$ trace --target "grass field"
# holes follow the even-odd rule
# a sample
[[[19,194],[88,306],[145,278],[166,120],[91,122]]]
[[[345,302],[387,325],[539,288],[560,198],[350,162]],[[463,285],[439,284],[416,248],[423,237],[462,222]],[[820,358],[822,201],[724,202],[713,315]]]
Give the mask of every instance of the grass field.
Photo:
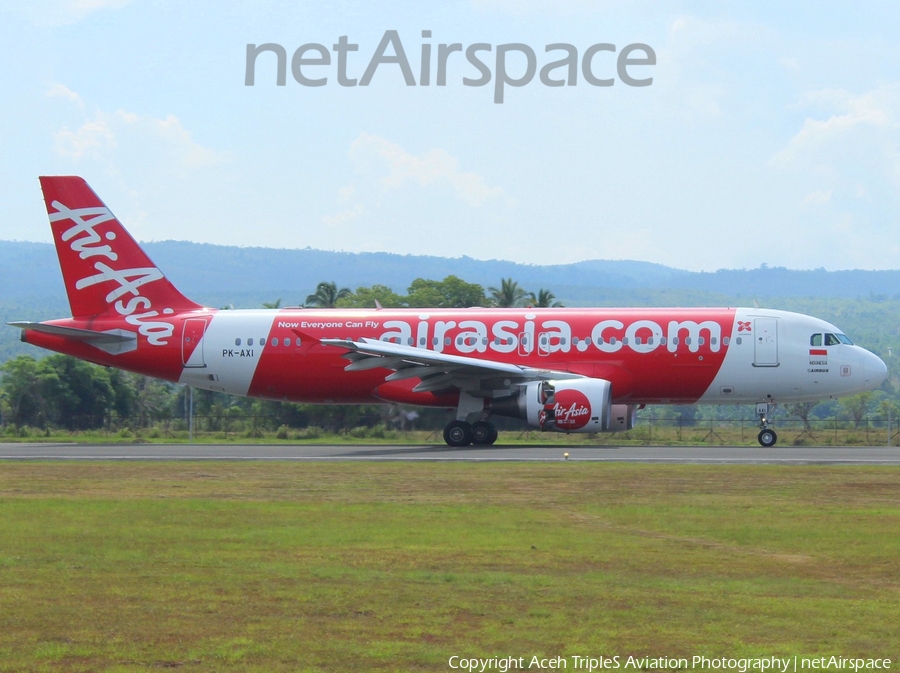
[[[900,658],[900,469],[885,467],[700,466],[576,463],[531,464],[167,463],[32,463],[0,462],[0,671],[140,671],[171,667],[187,671],[447,671],[449,656],[616,655],[688,656],[831,655]]]
[[[325,432],[318,428],[285,431],[231,432],[196,431],[191,439],[188,430],[162,431],[158,428],[112,432],[100,430],[78,431],[27,429],[16,430],[9,425],[6,434],[0,434],[0,442],[32,443],[57,442],[98,443],[186,443],[295,444],[300,443],[323,444],[429,444],[442,443],[442,431],[413,430],[409,431],[357,428],[341,433]],[[692,426],[681,427],[657,422],[656,426],[644,422],[627,432],[583,434],[566,434],[533,430],[500,431],[498,444],[509,445],[541,443],[557,445],[607,445],[640,446],[703,445],[758,446],[757,437],[759,429],[754,422],[726,421],[704,421]],[[868,423],[857,429],[851,423],[818,422],[811,432],[804,432],[802,423],[785,422],[772,427],[778,434],[780,445],[817,446],[884,446],[889,444],[887,428]],[[900,446],[900,428],[892,424],[890,446]]]

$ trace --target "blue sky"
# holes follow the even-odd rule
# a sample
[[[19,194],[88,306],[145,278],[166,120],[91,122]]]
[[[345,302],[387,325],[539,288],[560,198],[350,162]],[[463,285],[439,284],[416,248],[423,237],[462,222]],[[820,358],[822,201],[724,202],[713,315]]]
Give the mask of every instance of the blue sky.
[[[227,244],[497,258],[537,264],[597,259],[638,259],[697,271],[779,265],[794,268],[900,268],[900,7],[888,2],[676,2],[561,0],[468,0],[456,2],[342,2],[118,0],[0,2],[1,122],[0,239],[50,241],[37,175],[82,174],[140,240],[176,239]],[[536,77],[528,86],[505,89],[505,103],[493,103],[493,86],[464,87],[461,78],[479,75],[462,57],[449,61],[447,86],[406,86],[398,65],[382,64],[368,87],[339,87],[334,64],[308,71],[330,79],[325,87],[304,87],[288,76],[286,86],[275,86],[274,58],[259,57],[255,87],[244,86],[246,44],[279,43],[291,54],[305,42],[332,46],[343,34],[360,48],[349,59],[348,76],[359,78],[386,30],[397,30],[417,79],[421,45],[527,43],[536,53],[538,69],[562,53],[545,54],[546,44],[572,43],[581,55],[594,43],[651,45],[658,63],[633,70],[654,80],[649,87],[593,87],[580,75],[576,86],[546,87]],[[598,55],[598,76],[616,77],[614,56]],[[524,57],[513,55],[508,68],[512,77],[524,73]]]

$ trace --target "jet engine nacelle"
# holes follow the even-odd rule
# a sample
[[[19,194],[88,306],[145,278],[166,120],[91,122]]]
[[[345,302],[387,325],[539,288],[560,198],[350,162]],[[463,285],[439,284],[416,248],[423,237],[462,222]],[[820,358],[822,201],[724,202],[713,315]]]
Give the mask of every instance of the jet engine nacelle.
[[[611,382],[601,379],[577,379],[573,380],[534,382],[527,384],[523,397],[525,417],[529,425],[548,431],[585,433],[605,431],[609,427],[611,403]]]
[[[604,430],[607,432],[621,432],[628,431],[634,428],[636,419],[637,405],[627,405],[617,404],[610,407],[610,417],[608,427]]]

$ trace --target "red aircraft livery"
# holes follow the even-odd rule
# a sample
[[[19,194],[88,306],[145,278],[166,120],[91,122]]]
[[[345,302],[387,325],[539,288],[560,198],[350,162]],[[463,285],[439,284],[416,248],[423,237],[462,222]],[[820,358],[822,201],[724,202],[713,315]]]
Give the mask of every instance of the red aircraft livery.
[[[886,377],[886,366],[877,356],[855,345],[832,324],[804,315],[772,310],[739,308],[599,309],[572,308],[450,309],[344,309],[218,310],[197,304],[180,294],[82,178],[42,176],[41,183],[73,317],[37,323],[16,321],[25,342],[94,362],[205,389],[284,401],[333,404],[382,402],[453,408],[456,418],[445,427],[444,438],[450,445],[491,444],[498,438],[491,416],[517,417],[532,427],[561,432],[611,432],[631,429],[637,407],[648,404],[757,403],[762,445],[773,445],[777,439],[766,420],[776,402],[812,401],[852,394],[877,387]]]

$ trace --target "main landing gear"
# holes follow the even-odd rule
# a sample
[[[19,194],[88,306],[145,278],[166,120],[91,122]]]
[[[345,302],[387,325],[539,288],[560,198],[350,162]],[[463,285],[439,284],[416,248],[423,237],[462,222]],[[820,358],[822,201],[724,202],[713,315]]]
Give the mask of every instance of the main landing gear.
[[[777,433],[768,427],[768,416],[774,409],[774,404],[766,403],[760,403],[756,405],[756,413],[761,430],[758,435],[758,440],[761,446],[766,447],[770,447],[775,445],[777,441]]]
[[[491,445],[496,441],[498,434],[496,427],[492,423],[482,420],[471,424],[465,421],[455,420],[446,425],[443,432],[444,441],[450,446],[463,447],[471,444],[478,445]]]

